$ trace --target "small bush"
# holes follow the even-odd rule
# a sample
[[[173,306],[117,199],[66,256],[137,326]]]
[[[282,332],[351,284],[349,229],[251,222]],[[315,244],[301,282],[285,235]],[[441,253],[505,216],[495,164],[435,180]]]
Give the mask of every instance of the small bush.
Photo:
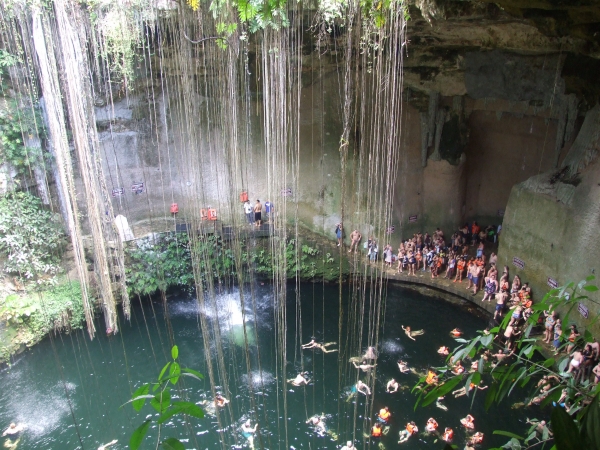
[[[42,208],[40,200],[36,197],[26,192],[14,192],[0,199],[0,252],[5,258],[3,269],[6,273],[17,274],[20,278],[31,279],[36,279],[43,275],[54,277],[61,269],[59,265],[64,244],[64,233],[57,216]]]

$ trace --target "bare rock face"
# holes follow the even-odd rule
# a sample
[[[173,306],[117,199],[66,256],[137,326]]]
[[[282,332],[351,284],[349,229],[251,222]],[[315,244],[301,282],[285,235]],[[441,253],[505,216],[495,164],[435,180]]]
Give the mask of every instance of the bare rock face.
[[[415,90],[439,92],[443,96],[467,95],[473,98],[494,98],[515,101],[543,101],[547,105],[547,97],[553,93],[577,93],[590,108],[597,102],[600,82],[590,75],[600,58],[600,36],[597,32],[600,22],[600,9],[594,0],[566,2],[551,0],[522,1],[516,0],[486,1],[416,0],[410,11],[408,57],[405,64],[406,71],[405,85]]]

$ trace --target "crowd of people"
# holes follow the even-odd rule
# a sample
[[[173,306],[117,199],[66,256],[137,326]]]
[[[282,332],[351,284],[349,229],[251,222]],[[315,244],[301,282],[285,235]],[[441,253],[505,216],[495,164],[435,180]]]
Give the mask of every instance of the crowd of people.
[[[518,338],[525,333],[529,318],[534,313],[532,289],[517,275],[510,277],[508,266],[497,268],[497,256],[493,250],[501,231],[501,226],[490,225],[484,229],[475,222],[463,226],[447,239],[439,227],[431,234],[416,233],[409,239],[403,240],[395,253],[391,244],[384,245],[382,263],[385,268],[416,277],[418,271],[427,272],[432,279],[441,278],[462,284],[474,294],[482,292],[481,302],[495,302],[495,309],[491,325],[499,325],[507,313],[511,317],[497,336],[497,352],[488,351],[473,358],[470,369],[462,366],[461,362],[456,362],[450,370],[455,374],[476,371],[480,357],[494,366],[513,356]],[[543,341],[558,355],[565,352],[568,357],[568,367],[557,376],[550,375],[542,378],[533,397],[525,406],[539,405],[557,385],[572,377],[575,383],[598,383],[600,379],[600,345],[595,339],[591,342],[584,342],[575,324],[569,325],[568,337],[562,337],[563,325],[556,311],[549,310],[542,313],[536,328],[543,329]],[[372,263],[377,261],[380,250],[375,238],[371,236],[363,245],[368,259]],[[351,244],[348,252],[358,252],[362,236],[357,229],[350,234]],[[400,433],[400,442],[404,442],[418,430],[416,425],[411,422]],[[464,387],[451,393],[456,397],[467,394],[472,389],[486,390],[487,386],[471,384],[468,388]],[[569,410],[570,406],[566,389],[554,404]],[[483,441],[483,434],[475,432],[467,442],[467,448]],[[438,384],[438,378],[434,370],[428,370],[425,383]],[[474,418],[470,415],[460,421],[466,429],[474,430]],[[432,417],[425,426],[426,432],[437,430],[437,422]],[[441,439],[451,442],[453,430],[447,427],[441,435]],[[387,392],[395,392],[398,383],[393,379],[387,384]],[[401,374],[411,370],[405,362],[399,361],[398,366]],[[545,421],[536,422],[536,427],[550,432]],[[401,326],[412,341],[416,334],[407,327]],[[437,353],[448,356],[450,349],[442,346]],[[443,408],[442,399],[438,399],[437,406]],[[374,438],[381,432],[376,428]],[[360,392],[367,393],[363,388]]]
[[[250,226],[260,227],[262,223],[267,221],[273,217],[274,211],[274,207],[271,201],[266,201],[264,205],[263,205],[258,198],[253,206],[248,199],[243,203],[243,207],[246,218]],[[265,213],[264,218],[263,217],[263,208]]]

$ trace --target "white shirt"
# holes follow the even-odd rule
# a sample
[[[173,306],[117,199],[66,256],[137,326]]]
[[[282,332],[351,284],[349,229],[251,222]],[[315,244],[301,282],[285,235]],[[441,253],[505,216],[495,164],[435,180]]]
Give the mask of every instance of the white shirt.
[[[245,202],[247,203],[244,203],[244,210],[246,214],[248,214],[252,212],[254,210],[249,202]]]

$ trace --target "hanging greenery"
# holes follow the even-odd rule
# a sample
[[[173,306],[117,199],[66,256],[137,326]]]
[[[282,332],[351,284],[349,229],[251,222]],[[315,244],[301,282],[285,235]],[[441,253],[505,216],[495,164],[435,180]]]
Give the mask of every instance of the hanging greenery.
[[[26,192],[14,192],[0,199],[0,253],[4,258],[3,269],[6,273],[15,274],[21,279],[35,280],[39,283],[49,283],[53,281],[55,275],[61,271],[60,261],[65,242],[65,236],[59,218],[54,214],[42,208],[40,200],[36,197]]]

